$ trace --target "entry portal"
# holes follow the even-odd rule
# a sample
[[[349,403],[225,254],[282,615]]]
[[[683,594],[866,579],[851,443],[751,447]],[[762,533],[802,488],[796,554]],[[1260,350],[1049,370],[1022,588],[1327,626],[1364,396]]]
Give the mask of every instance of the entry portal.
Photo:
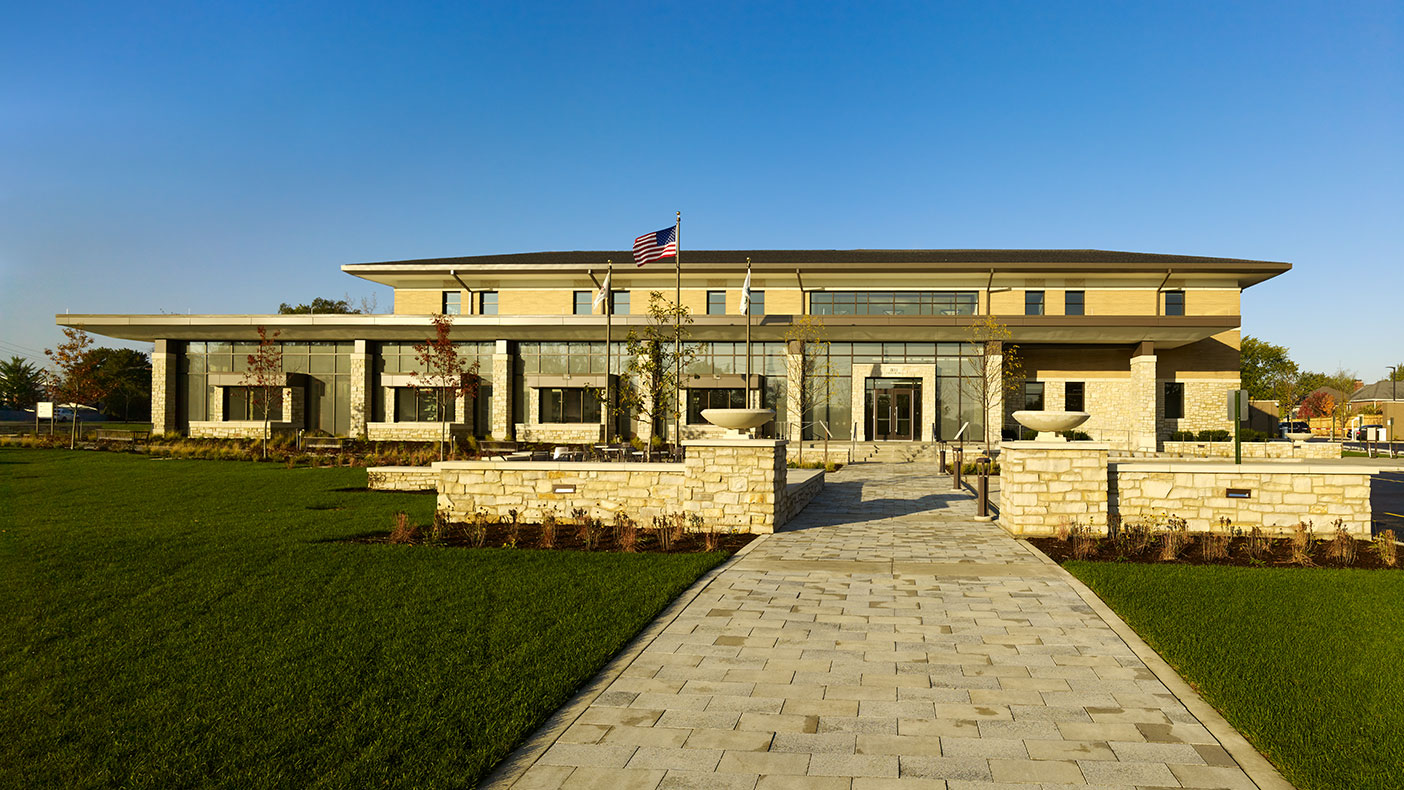
[[[896,440],[911,441],[917,438],[917,427],[920,423],[920,382],[885,379],[870,379],[866,401],[868,436],[869,440]]]

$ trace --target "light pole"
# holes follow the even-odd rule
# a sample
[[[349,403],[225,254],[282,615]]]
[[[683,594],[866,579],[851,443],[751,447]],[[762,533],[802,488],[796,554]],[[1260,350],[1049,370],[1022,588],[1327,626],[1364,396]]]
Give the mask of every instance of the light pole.
[[[1400,365],[1388,366],[1391,371],[1390,379],[1391,387],[1391,406],[1397,401],[1397,382]],[[1392,419],[1387,421],[1389,433],[1386,439],[1390,441],[1391,457],[1393,457],[1393,443],[1394,439]]]

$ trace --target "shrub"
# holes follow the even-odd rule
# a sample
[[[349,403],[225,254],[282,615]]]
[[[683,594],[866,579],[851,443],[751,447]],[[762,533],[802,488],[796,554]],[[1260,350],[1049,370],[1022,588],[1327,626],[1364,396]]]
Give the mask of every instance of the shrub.
[[[1160,541],[1158,555],[1159,561],[1176,561],[1189,543],[1187,521],[1171,515],[1167,520],[1167,527],[1160,535]]]
[[[1261,559],[1270,553],[1270,547],[1269,540],[1259,526],[1253,526],[1248,535],[1247,549],[1249,556],[1254,559]]]
[[[1074,520],[1070,528],[1070,535],[1072,543],[1072,554],[1075,559],[1084,559],[1095,553],[1099,540],[1092,535],[1090,526],[1085,526]]]
[[[1169,440],[1179,442],[1196,441],[1196,435],[1194,432],[1185,430],[1176,430],[1171,433]]]
[[[443,510],[437,510],[434,515],[432,523],[427,536],[427,543],[434,544],[441,542],[447,535],[449,530],[450,524],[447,512]]]
[[[550,549],[555,547],[558,527],[557,515],[552,511],[549,510],[544,512],[541,518],[541,535],[540,544],[541,548]]]
[[[515,548],[518,544],[520,527],[519,522],[520,512],[515,509],[508,509],[508,516],[509,520],[508,523],[506,545],[511,548]]]
[[[673,528],[672,525],[673,519],[667,515],[654,516],[652,522],[654,535],[658,542],[660,550],[665,552],[669,551],[672,545]]]
[[[1290,557],[1288,562],[1302,566],[1310,566],[1314,564],[1310,557],[1314,542],[1314,537],[1311,530],[1311,522],[1300,522],[1293,527],[1293,532],[1289,539]]]
[[[407,513],[403,511],[395,512],[394,524],[388,540],[393,544],[412,544],[419,536],[417,527],[411,524]]]
[[[613,524],[616,543],[621,550],[628,553],[636,552],[637,540],[637,524],[625,511],[619,511],[614,515]]]
[[[469,533],[469,537],[474,548],[482,548],[485,544],[489,526],[496,518],[486,510],[480,509],[475,512]]]
[[[1326,548],[1326,555],[1329,560],[1343,566],[1348,566],[1354,563],[1356,558],[1358,549],[1357,542],[1346,530],[1343,520],[1338,519],[1334,522],[1335,530],[1335,535]]]
[[[1090,434],[1079,430],[1068,430],[1059,433],[1063,438],[1074,441],[1087,441],[1091,440]]]
[[[1374,540],[1374,548],[1381,561],[1387,566],[1394,567],[1397,561],[1396,553],[1395,534],[1391,529],[1385,529]]]
[[[1201,430],[1197,435],[1197,440],[1202,442],[1223,441],[1228,441],[1232,440],[1232,433],[1225,429],[1210,429],[1206,430]]]
[[[1227,532],[1223,532],[1212,529],[1201,537],[1200,541],[1201,557],[1204,561],[1209,562],[1225,559],[1229,554],[1229,548],[1230,536]]]

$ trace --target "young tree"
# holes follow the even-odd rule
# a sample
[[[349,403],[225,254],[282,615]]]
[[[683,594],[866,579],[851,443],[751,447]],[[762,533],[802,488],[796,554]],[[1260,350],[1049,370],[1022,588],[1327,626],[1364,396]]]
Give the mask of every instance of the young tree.
[[[45,353],[56,366],[56,370],[50,373],[47,388],[53,401],[71,406],[73,416],[69,449],[76,447],[77,426],[79,419],[79,405],[96,404],[106,396],[105,384],[98,371],[96,360],[91,352],[92,341],[82,327],[63,329],[67,340],[53,349],[46,349]]]
[[[787,375],[786,408],[789,413],[786,419],[793,419],[799,423],[799,435],[793,438],[797,441],[797,463],[803,464],[805,427],[817,424],[816,410],[829,403],[832,395],[833,370],[829,354],[830,345],[822,319],[806,314],[795,320],[783,335],[788,352],[786,357]],[[825,437],[827,449],[827,431]]]
[[[274,331],[270,337],[264,326],[259,326],[256,330],[259,336],[259,344],[254,354],[247,355],[247,363],[243,378],[245,386],[249,387],[253,404],[262,415],[263,422],[262,441],[262,457],[267,459],[267,443],[271,427],[271,413],[273,405],[281,402],[281,392],[286,382],[282,361],[282,346],[277,341],[280,331]]]
[[[439,445],[440,461],[445,459],[445,447],[449,440],[449,423],[453,418],[454,405],[458,396],[476,397],[480,387],[479,364],[477,360],[466,367],[451,339],[452,317],[442,314],[436,314],[431,318],[435,336],[415,346],[416,359],[423,370],[415,374],[414,381],[419,388],[433,391],[436,417],[441,427],[441,439]]]
[[[1002,430],[1004,417],[1002,406],[1005,396],[1016,391],[1023,377],[1022,364],[1018,347],[1008,342],[1012,337],[1012,331],[992,315],[985,315],[970,325],[968,332],[968,342],[977,346],[980,353],[968,359],[966,371],[960,380],[963,394],[980,407],[984,428],[983,440],[987,449],[991,446],[991,432]],[[990,415],[996,405],[1001,405],[1001,414]]]
[[[619,382],[617,401],[612,408],[614,414],[640,416],[649,419],[655,437],[659,436],[668,416],[679,413],[676,398],[678,384],[677,371],[686,370],[705,349],[705,345],[690,344],[688,327],[694,322],[686,306],[675,305],[656,290],[650,295],[647,323],[641,328],[631,328],[626,338],[625,363]],[[649,442],[648,454],[651,461],[653,441]]]
[[[32,408],[44,394],[44,377],[40,369],[18,356],[12,356],[10,360],[0,363],[0,407],[18,410]]]

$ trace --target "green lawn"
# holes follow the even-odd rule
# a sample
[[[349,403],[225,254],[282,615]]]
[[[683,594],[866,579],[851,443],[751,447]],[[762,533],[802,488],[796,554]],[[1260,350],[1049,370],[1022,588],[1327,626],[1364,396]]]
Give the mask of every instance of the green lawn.
[[[682,589],[722,559],[720,555],[618,555],[344,544],[334,539],[390,528],[395,510],[406,510],[422,525],[432,517],[433,496],[366,492],[364,469],[288,469],[274,464],[162,460],[112,453],[0,449],[0,787],[469,787]]]
[[[1404,573],[1390,571],[1271,569],[1070,562],[1065,567],[1095,591],[1300,789],[1404,788],[1404,612]]]

